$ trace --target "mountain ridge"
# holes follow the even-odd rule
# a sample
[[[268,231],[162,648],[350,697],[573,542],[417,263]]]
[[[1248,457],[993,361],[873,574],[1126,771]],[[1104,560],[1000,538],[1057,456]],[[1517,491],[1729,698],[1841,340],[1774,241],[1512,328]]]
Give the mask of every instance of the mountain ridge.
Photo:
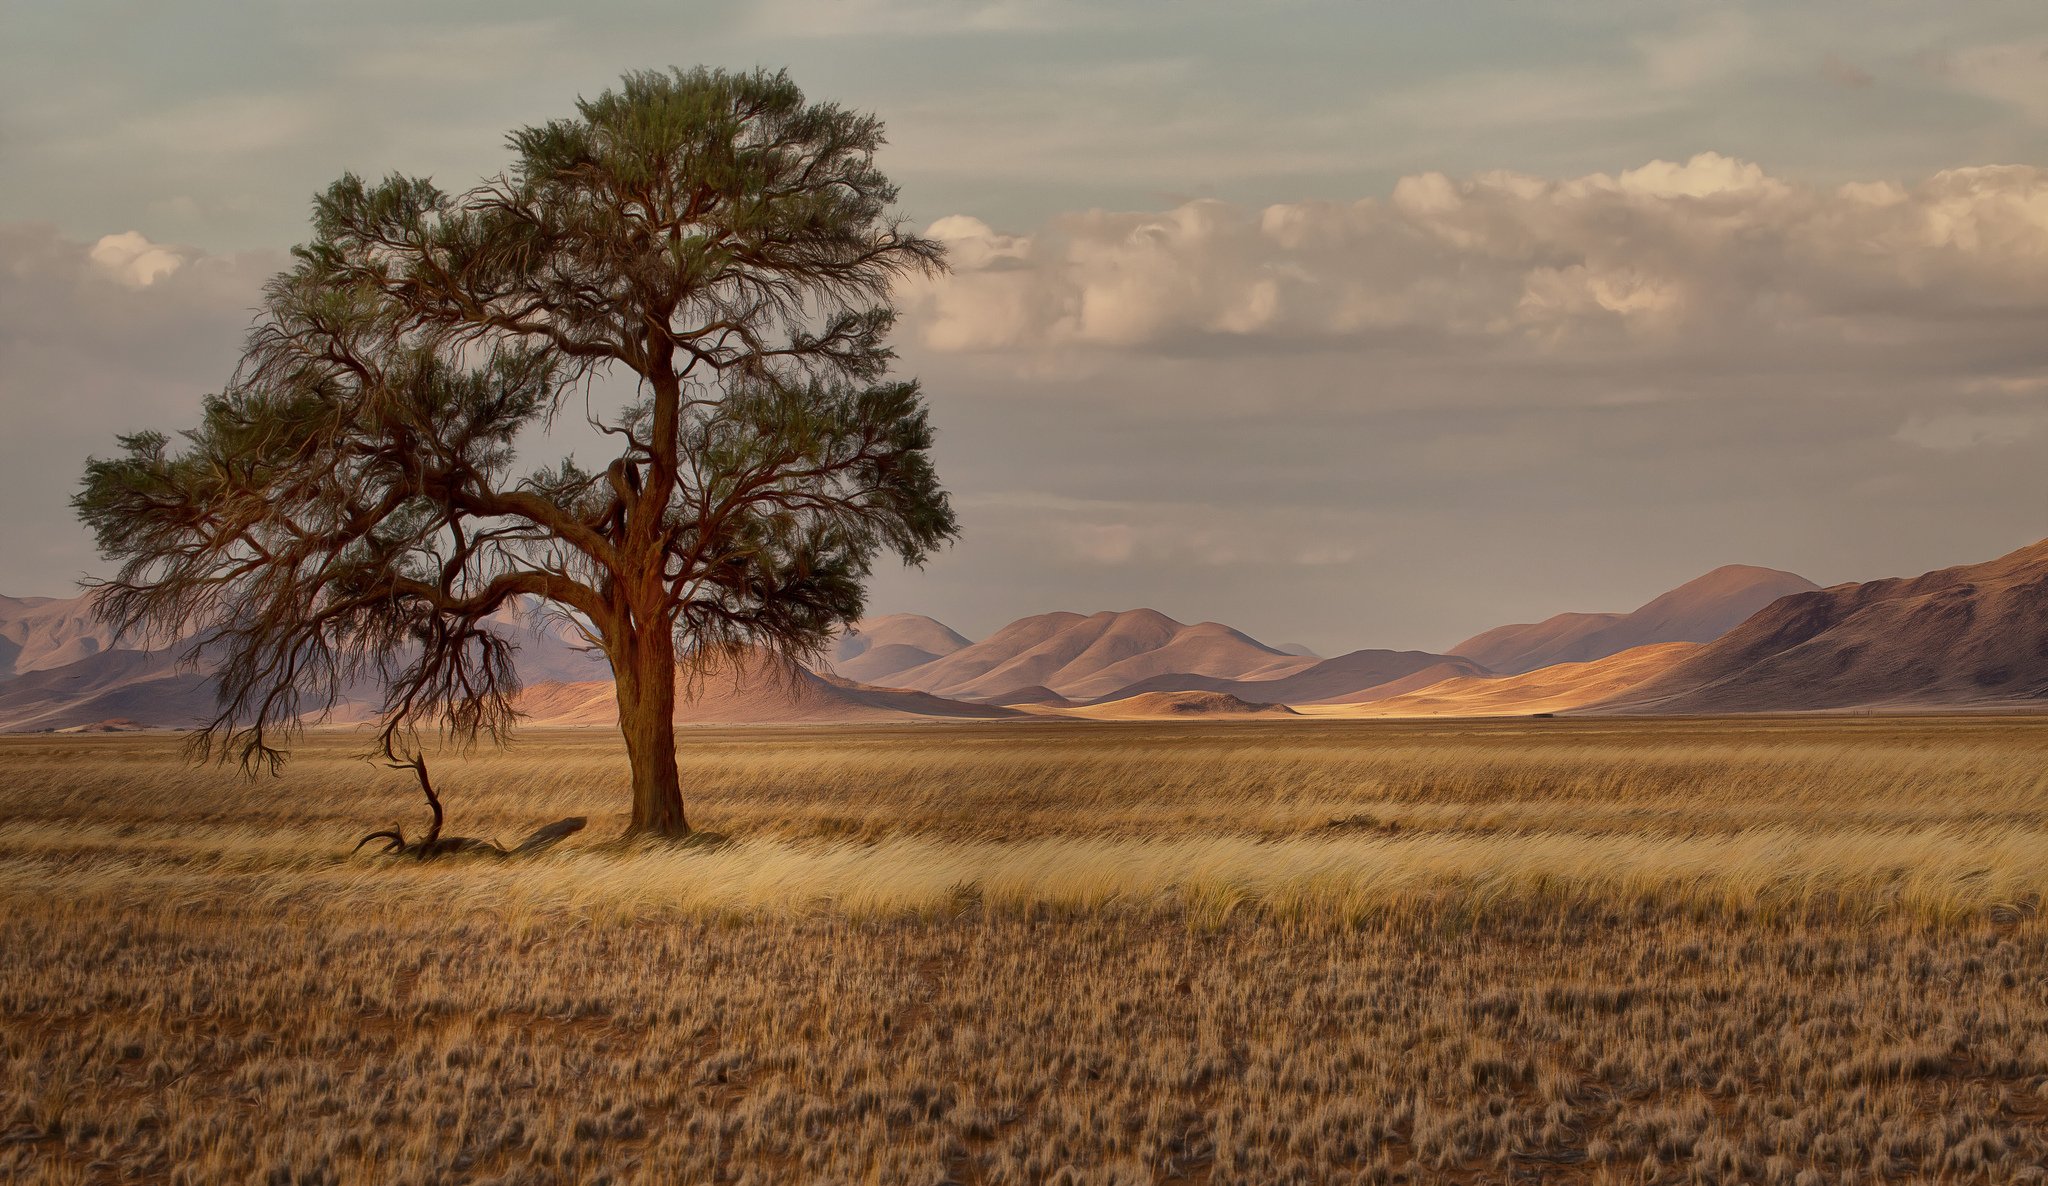
[[[1587,712],[1709,713],[1993,706],[2048,707],[2048,539],[1988,561],[1934,570],[1921,575],[1845,584],[1784,597],[1650,681],[1586,707]]]
[[[1535,623],[1514,623],[1488,629],[1453,646],[1447,653],[1467,657],[1496,672],[1513,675],[1560,663],[1588,662],[1640,646],[1671,642],[1711,642],[1780,597],[1821,588],[1796,573],[1750,565],[1723,565],[1674,588],[1625,613],[1564,612]]]
[[[1183,670],[1202,675],[1244,678],[1255,673],[1281,675],[1314,664],[1314,660],[1287,654],[1219,622],[1182,623],[1152,608],[1089,614],[1058,611],[1017,619],[985,639],[926,664],[893,674],[891,683],[954,698],[978,699],[1000,696],[1020,688],[1043,687],[1071,700],[1097,697],[1160,673]]]
[[[1520,711],[1653,714],[2048,705],[2048,539],[1993,560],[1904,577],[1821,588],[1795,574],[1752,566],[1722,566],[1623,614],[1570,614],[1484,631],[1446,654],[1365,648],[1327,659],[1289,653],[1219,622],[1182,623],[1154,609],[1046,613],[1018,619],[977,643],[924,614],[890,614],[863,621],[839,640],[826,664],[788,680],[789,704],[770,704],[758,688],[730,688],[680,719],[734,721],[985,719],[1067,712],[1143,697],[1199,704],[1304,705],[1328,715],[1497,715]],[[90,592],[72,599],[0,596],[0,731],[75,729],[118,719],[166,729],[197,726],[214,716],[212,675],[184,662],[180,649],[144,650],[117,638],[96,620]],[[610,669],[571,618],[520,604],[493,616],[494,627],[511,635],[532,723],[591,723],[612,715]],[[1608,651],[1631,637],[1710,633],[1745,604],[1763,605],[1714,639],[1667,639]],[[1521,667],[1547,650],[1596,656]],[[336,719],[360,718],[366,704],[343,704]],[[1503,656],[1495,670],[1468,651]]]

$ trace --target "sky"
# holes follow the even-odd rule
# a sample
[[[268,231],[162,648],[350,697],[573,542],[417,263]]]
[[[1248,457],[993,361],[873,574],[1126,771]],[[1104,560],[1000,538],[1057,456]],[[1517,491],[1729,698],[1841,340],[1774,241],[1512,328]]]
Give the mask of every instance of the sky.
[[[62,596],[107,567],[67,507],[85,459],[125,430],[184,427],[231,370],[261,284],[305,235],[310,196],[343,172],[428,174],[453,189],[504,168],[506,131],[569,113],[629,69],[678,65],[787,68],[808,94],[878,113],[905,220],[949,244],[952,274],[899,290],[901,371],[924,382],[964,537],[921,570],[878,570],[873,609],[926,612],[977,638],[1026,613],[1147,607],[1333,653],[1365,646],[1444,648],[1488,626],[1570,610],[1625,610],[1721,563],[1767,564],[1833,584],[1986,559],[2048,535],[2048,21],[2038,2],[1553,0],[1082,3],[1065,0],[778,0],[757,4],[130,4],[0,1],[0,593]],[[535,441],[534,457],[586,445]]]

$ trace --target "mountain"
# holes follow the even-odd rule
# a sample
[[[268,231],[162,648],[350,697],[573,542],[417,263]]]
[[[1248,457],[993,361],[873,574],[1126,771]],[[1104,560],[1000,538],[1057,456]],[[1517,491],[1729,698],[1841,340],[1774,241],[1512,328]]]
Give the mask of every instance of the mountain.
[[[1701,647],[1702,643],[1674,642],[1638,647],[1590,662],[1557,664],[1525,673],[1485,676],[1461,675],[1326,715],[1379,717],[1502,716],[1562,712],[1610,698],[1663,674]]]
[[[523,685],[530,686],[546,682],[572,682],[611,679],[611,667],[605,656],[580,634],[571,619],[536,599],[523,598],[506,605],[488,619],[493,630],[514,643],[518,649],[514,661]]]
[[[1939,570],[1915,577],[1842,585],[1780,598],[1722,637],[1640,686],[1591,706],[1592,711],[1619,713],[1734,713],[1862,708],[2048,707],[2048,539],[1991,561]]]
[[[1150,692],[1201,691],[1225,693],[1253,701],[1294,705],[1315,703],[1360,702],[1400,693],[1457,676],[1485,676],[1487,670],[1467,658],[1416,651],[1362,650],[1320,661],[1278,678],[1228,679],[1177,671],[1145,679],[1095,699],[1096,704]]]
[[[919,666],[891,673],[889,683],[949,697],[979,699],[1003,695],[1024,687],[1041,686],[1070,699],[1099,697],[1155,675],[1178,672],[1233,679],[1275,678],[1311,666],[1314,660],[1288,655],[1219,623],[1184,624],[1151,609],[1091,614],[1056,612],[1014,621],[990,637]]]
[[[173,652],[117,649],[96,652],[77,662],[29,671],[0,682],[0,732],[68,729],[121,718],[144,727],[181,728],[201,725],[214,715],[214,685],[210,674],[185,667]]]
[[[200,726],[213,717],[215,685],[209,671],[185,666],[180,648],[151,651],[113,645],[115,638],[93,618],[90,594],[76,598],[0,598],[0,732],[75,728],[121,718],[152,729]],[[492,628],[518,645],[515,661],[529,701],[546,720],[615,720],[609,664],[577,631],[570,619],[523,600],[506,606],[489,620]],[[832,720],[1002,716],[1005,711],[958,704],[922,694],[869,688],[861,681],[805,674],[788,704],[773,703],[766,681],[714,695],[693,719],[807,719]],[[932,620],[899,615],[874,621],[871,638],[901,638],[931,646],[964,646],[966,641]],[[375,691],[368,688],[337,707],[331,719],[338,724],[365,719]]]
[[[828,663],[835,674],[866,683],[885,683],[896,674],[929,663],[971,645],[968,640],[940,622],[922,615],[903,613],[863,620],[841,638]]]
[[[149,728],[184,728],[202,725],[214,716],[215,685],[209,670],[187,666],[182,645],[145,651],[129,639],[118,639],[93,615],[92,593],[69,599],[0,597],[0,732],[77,727],[120,717]],[[492,627],[519,645],[516,663],[525,684],[610,678],[609,666],[561,616],[542,612],[535,604],[514,603],[491,617]],[[343,715],[360,712],[353,705],[343,705]]]
[[[1470,638],[1449,649],[1451,654],[1467,657],[1496,672],[1512,675],[1555,664],[1585,662],[1646,645],[1669,642],[1712,642],[1782,596],[1818,590],[1816,584],[1788,571],[1729,564],[1669,591],[1629,613],[1564,613],[1537,623],[1500,626]]]
[[[0,731],[75,729],[121,719],[136,727],[177,728],[202,724],[213,715],[213,682],[207,673],[186,668],[175,649],[145,650],[143,638],[118,636],[94,615],[94,592],[68,598],[0,596]]]
[[[1073,702],[1044,686],[1032,686],[1018,689],[979,701],[984,704],[1011,707],[1030,706],[1063,708],[1073,706]]]
[[[114,648],[116,641],[112,632],[93,616],[91,594],[65,599],[41,597],[17,598],[0,596],[0,681],[24,673],[64,666]]]
[[[1024,715],[1006,707],[958,702],[911,690],[875,687],[838,677],[815,674],[802,667],[757,657],[703,674],[679,688],[676,721],[693,724],[847,723],[956,719],[1001,719]],[[616,725],[615,684],[609,680],[539,684],[523,691],[519,703],[529,725]]]

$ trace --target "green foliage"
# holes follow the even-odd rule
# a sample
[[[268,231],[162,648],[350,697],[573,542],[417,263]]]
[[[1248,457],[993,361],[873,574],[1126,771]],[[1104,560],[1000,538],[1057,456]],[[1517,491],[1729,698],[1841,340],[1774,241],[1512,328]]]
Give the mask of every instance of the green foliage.
[[[619,669],[752,647],[794,657],[815,653],[864,609],[864,583],[882,550],[916,564],[957,530],[930,459],[933,432],[916,382],[889,378],[890,287],[902,275],[941,268],[941,249],[889,217],[897,193],[873,162],[883,131],[874,117],[808,101],[784,73],[636,72],[565,119],[512,132],[510,171],[456,196],[423,179],[342,177],[314,202],[313,237],[266,289],[265,308],[232,382],[177,445],[157,432],[120,437],[120,455],[90,462],[75,506],[121,572],[103,586],[102,611],[124,627],[187,634],[221,659],[222,709],[201,743],[274,765],[299,722],[370,680],[382,685],[386,750],[428,723],[465,737],[501,734],[513,719],[511,647],[487,622],[517,600],[540,599],[577,616]],[[522,432],[545,430],[573,390],[615,371],[634,381],[636,398],[600,424],[620,448],[601,471],[567,462],[518,477],[514,448]]]

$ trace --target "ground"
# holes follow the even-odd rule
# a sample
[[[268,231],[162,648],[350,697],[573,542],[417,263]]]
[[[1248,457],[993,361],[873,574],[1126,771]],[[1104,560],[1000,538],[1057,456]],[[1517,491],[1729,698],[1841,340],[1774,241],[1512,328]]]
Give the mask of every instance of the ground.
[[[1015,723],[888,728],[688,730],[682,742],[692,820],[732,842],[683,850],[618,847],[627,794],[617,738],[602,730],[533,735],[510,751],[433,757],[454,832],[509,840],[562,815],[589,814],[591,828],[538,858],[416,862],[347,851],[362,831],[425,819],[410,775],[357,760],[358,738],[315,734],[277,780],[181,764],[176,737],[0,738],[0,1180],[34,1182],[663,1183],[2026,1182],[2048,1157],[2048,720],[1855,718],[1757,721]]]

